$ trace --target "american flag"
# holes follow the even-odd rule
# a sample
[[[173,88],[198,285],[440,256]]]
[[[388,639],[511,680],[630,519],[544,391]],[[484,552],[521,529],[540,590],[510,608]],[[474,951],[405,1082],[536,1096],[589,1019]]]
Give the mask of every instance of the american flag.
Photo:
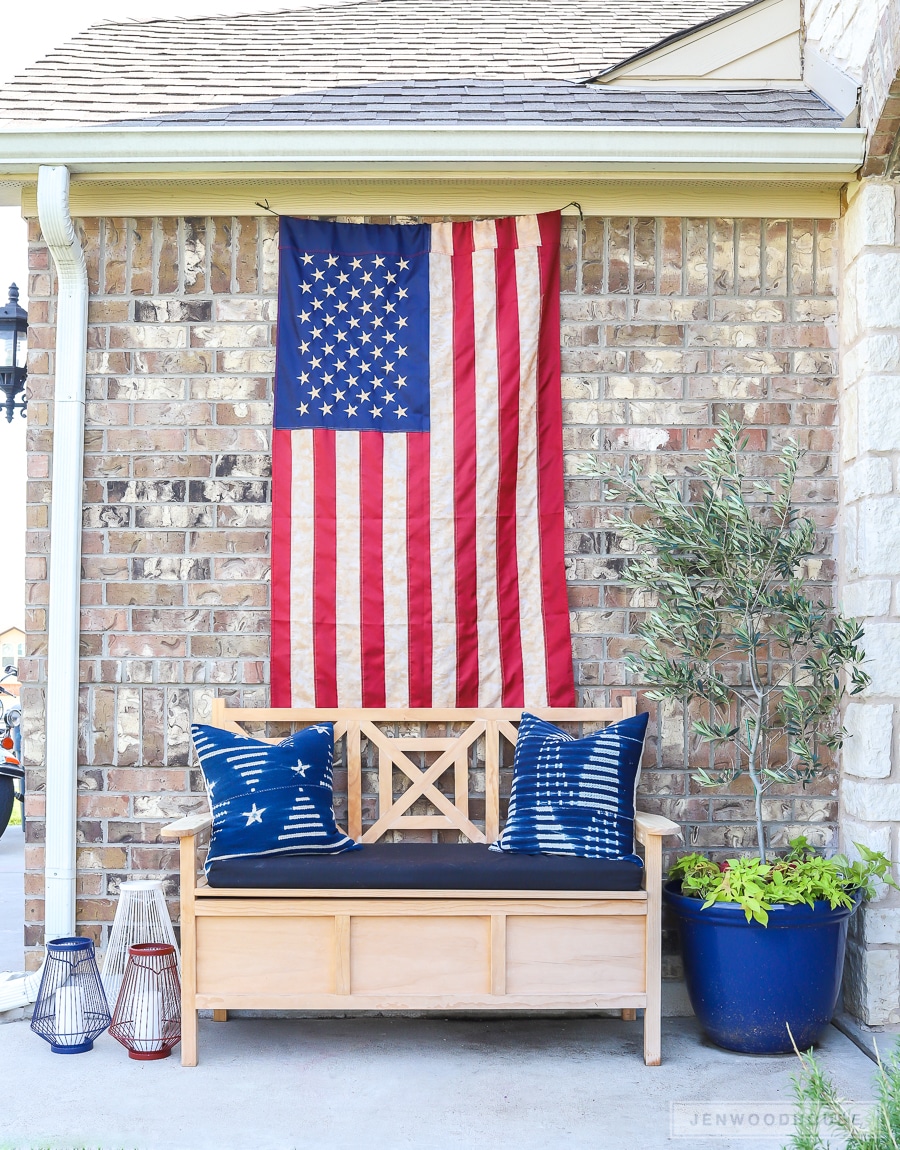
[[[368,225],[282,218],[273,453],[272,703],[277,706],[447,707],[572,705],[574,692],[563,552],[563,496],[559,316],[559,212],[504,219],[424,225]]]

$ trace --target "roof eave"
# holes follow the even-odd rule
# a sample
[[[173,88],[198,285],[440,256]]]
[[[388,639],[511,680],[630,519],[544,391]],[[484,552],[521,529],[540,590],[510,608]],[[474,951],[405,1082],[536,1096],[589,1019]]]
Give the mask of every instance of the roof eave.
[[[856,128],[615,125],[373,125],[61,126],[23,126],[0,128],[0,181],[34,178],[41,164],[66,165],[72,173],[116,177],[147,171],[236,175],[257,171],[311,174],[430,172],[591,172],[806,173],[850,175],[862,164],[866,133]]]

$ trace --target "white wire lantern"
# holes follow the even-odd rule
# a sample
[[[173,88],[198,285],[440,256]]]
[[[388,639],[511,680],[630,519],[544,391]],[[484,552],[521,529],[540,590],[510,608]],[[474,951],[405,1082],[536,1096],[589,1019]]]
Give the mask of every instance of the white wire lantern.
[[[128,961],[129,949],[132,945],[148,943],[164,943],[173,945],[180,972],[180,954],[163,892],[163,883],[159,880],[131,880],[121,883],[119,899],[101,974],[108,1001],[114,1005],[117,1000]]]

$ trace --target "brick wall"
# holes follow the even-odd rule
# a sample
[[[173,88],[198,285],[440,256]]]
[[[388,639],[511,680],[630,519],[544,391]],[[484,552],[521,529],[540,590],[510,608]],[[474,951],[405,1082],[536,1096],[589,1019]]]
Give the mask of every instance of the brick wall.
[[[189,723],[205,717],[215,692],[248,705],[267,703],[269,459],[277,255],[276,220],[265,218],[87,220],[80,226],[88,261],[91,294],[85,451],[78,878],[80,929],[104,943],[119,881],[127,875],[164,876],[174,897],[175,850],[157,839],[162,821],[205,806],[190,756]],[[831,535],[835,517],[835,234],[832,222],[706,219],[567,219],[564,230],[562,346],[568,521],[567,545],[576,678],[583,703],[603,702],[624,677],[622,661],[644,602],[617,582],[623,561],[614,534],[604,529],[600,482],[588,474],[599,461],[638,457],[649,467],[687,478],[723,409],[747,422],[758,473],[769,473],[777,450],[791,435],[807,448],[798,494],[824,530],[822,558],[812,564],[825,596],[834,578]],[[42,685],[45,674],[48,528],[55,289],[47,251],[31,222],[28,606],[29,658],[22,663],[29,798],[26,943],[34,966],[42,936]],[[692,748],[685,744],[680,717],[667,712],[645,760],[643,805],[685,823],[688,844],[720,852],[749,842],[752,803],[741,786],[728,795],[701,793],[688,779]],[[781,843],[796,822],[812,820],[821,843],[834,841],[834,781],[826,778],[799,797],[773,793],[769,808]]]

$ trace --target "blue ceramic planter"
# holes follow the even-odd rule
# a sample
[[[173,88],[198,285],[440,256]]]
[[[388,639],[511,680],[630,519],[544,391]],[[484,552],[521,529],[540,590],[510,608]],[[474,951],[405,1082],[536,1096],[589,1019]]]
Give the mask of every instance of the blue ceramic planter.
[[[703,910],[702,900],[682,895],[677,881],[665,886],[665,898],[679,919],[686,983],[693,1010],[710,1039],[719,1046],[742,1053],[763,1054],[791,1053],[792,1048],[788,1025],[800,1050],[808,1049],[820,1040],[834,1013],[840,990],[849,920],[860,900],[851,909],[832,910],[827,902],[817,902],[814,907],[777,905],[769,913],[769,925],[748,922],[738,903],[720,903]]]

